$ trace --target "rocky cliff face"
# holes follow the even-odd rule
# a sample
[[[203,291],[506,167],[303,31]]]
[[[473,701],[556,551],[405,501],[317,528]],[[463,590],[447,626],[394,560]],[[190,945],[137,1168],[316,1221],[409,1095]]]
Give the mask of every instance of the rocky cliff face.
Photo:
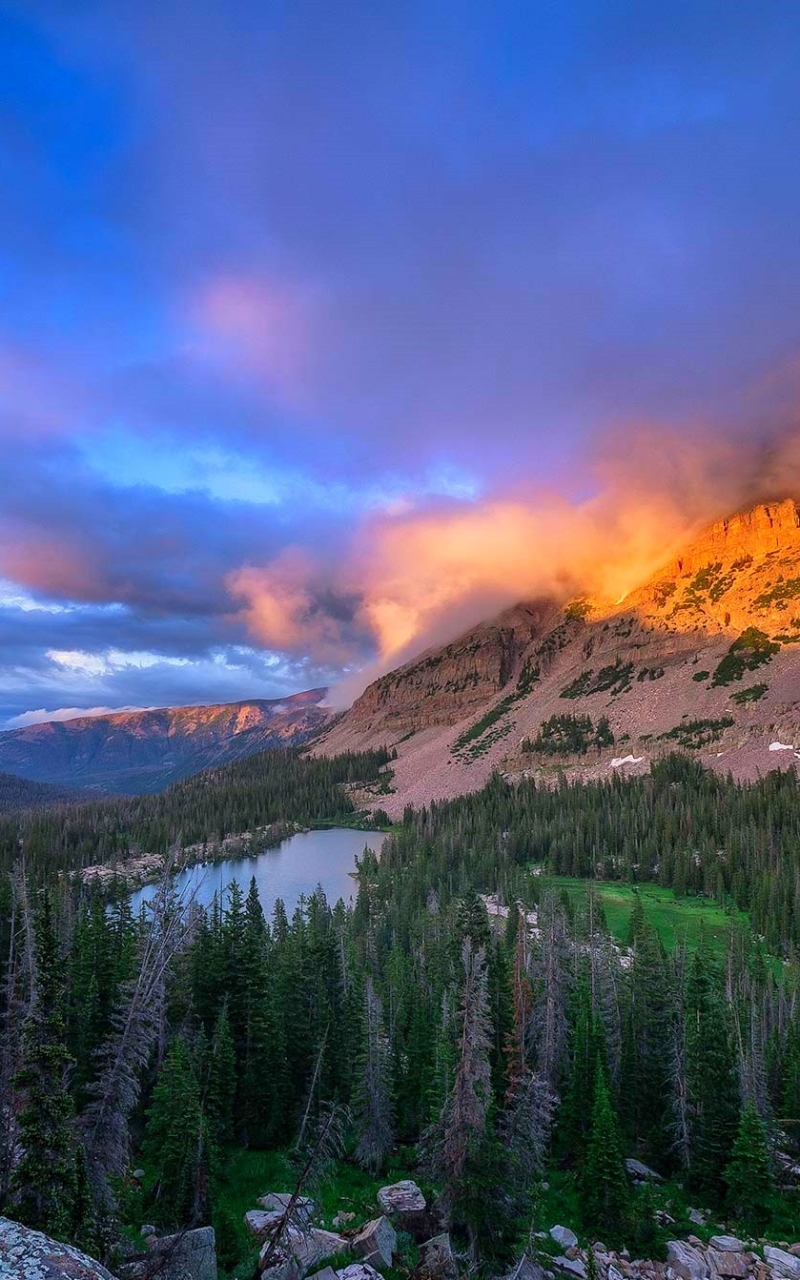
[[[322,704],[328,690],[315,688],[280,700],[258,700],[224,705],[159,709],[38,724],[0,734],[0,769],[25,779],[110,792],[137,794],[158,790],[208,766],[221,764],[273,747],[301,744],[331,716]]]
[[[506,685],[518,669],[522,656],[536,639],[544,636],[553,625],[559,613],[557,604],[546,603],[522,604],[506,611],[495,620],[478,626],[444,647],[431,650],[375,681],[355,703],[349,715],[349,724],[366,733],[396,735],[431,727],[453,725],[475,710],[479,710]]]
[[[714,524],[653,577],[614,606],[588,597],[560,607],[552,602],[525,603],[375,682],[326,736],[319,750],[330,751],[384,744],[397,746],[396,793],[385,806],[394,814],[406,803],[424,803],[478,788],[496,768],[512,776],[541,775],[601,776],[617,770],[647,770],[653,757],[676,748],[695,752],[705,763],[747,777],[800,760],[800,513],[794,500],[765,504]]]

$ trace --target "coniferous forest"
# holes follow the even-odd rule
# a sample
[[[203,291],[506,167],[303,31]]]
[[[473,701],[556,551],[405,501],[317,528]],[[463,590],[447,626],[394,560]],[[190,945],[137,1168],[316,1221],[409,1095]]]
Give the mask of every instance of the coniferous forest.
[[[285,751],[191,778],[157,797],[54,808],[2,819],[0,1126],[0,1211],[108,1259],[144,1220],[166,1230],[212,1222],[224,1270],[251,1275],[258,1255],[244,1229],[231,1187],[243,1162],[280,1157],[290,1191],[295,1169],[319,1162],[334,1180],[403,1170],[427,1188],[467,1264],[497,1274],[525,1249],[530,1234],[558,1210],[589,1238],[656,1252],[659,1228],[653,1188],[633,1185],[624,1161],[632,1156],[660,1172],[674,1208],[694,1204],[753,1233],[794,1234],[800,1203],[789,1170],[800,1158],[800,790],[793,770],[745,786],[676,754],[654,764],[648,777],[549,788],[495,778],[480,792],[406,815],[389,830],[381,857],[364,850],[351,906],[312,891],[290,917],[280,902],[267,920],[253,884],[233,885],[207,909],[177,897],[165,879],[150,907],[134,918],[125,897],[110,904],[73,874],[85,863],[279,821],[353,816],[352,784],[375,784],[390,761],[384,752],[314,762]],[[648,884],[727,914],[725,938],[700,931],[666,941],[644,904]],[[613,880],[635,889],[624,938],[609,927],[599,886]]]

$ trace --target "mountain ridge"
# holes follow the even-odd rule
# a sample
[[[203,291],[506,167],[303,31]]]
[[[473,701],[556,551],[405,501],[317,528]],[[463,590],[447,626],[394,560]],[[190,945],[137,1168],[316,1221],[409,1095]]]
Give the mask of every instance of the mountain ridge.
[[[706,763],[748,778],[800,758],[800,512],[794,498],[760,504],[711,524],[646,581],[615,603],[584,596],[564,604],[554,600],[523,602],[373,682],[312,749],[325,753],[384,745],[397,748],[394,796],[381,806],[396,817],[407,803],[422,804],[479,788],[496,769],[510,777],[612,776],[615,771],[645,771],[653,758],[677,746],[696,753]],[[598,741],[597,723],[609,722]]]
[[[0,732],[0,770],[31,781],[134,794],[153,792],[212,765],[225,763],[272,747],[303,744],[326,723],[333,713],[323,705],[328,689],[316,688],[278,699],[253,699],[230,703],[161,708],[45,722]]]

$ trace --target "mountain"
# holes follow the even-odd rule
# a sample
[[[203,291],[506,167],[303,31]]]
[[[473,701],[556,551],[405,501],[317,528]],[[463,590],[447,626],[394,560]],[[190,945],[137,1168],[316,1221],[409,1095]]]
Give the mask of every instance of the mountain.
[[[652,758],[677,747],[688,750],[712,766],[746,779],[800,759],[800,510],[792,499],[758,506],[712,525],[661,570],[619,602],[584,597],[565,603],[552,600],[519,604],[441,648],[432,649],[374,682],[313,749],[327,753],[383,745],[396,746],[395,794],[381,805],[394,815],[407,803],[420,804],[474,790],[497,769],[510,777],[611,776],[617,771],[647,771]]]
[[[278,700],[254,700],[222,705],[166,708],[42,723],[0,733],[0,769],[30,780],[118,793],[139,794],[157,791],[206,767],[239,759],[268,748],[301,744],[326,723],[332,713],[322,705],[328,691],[320,687]]]

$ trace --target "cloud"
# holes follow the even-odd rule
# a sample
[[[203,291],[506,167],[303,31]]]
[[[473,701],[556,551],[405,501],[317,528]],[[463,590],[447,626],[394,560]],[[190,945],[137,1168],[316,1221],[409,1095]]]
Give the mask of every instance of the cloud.
[[[47,722],[63,722],[79,718],[103,716],[123,711],[128,712],[139,711],[149,709],[140,706],[112,707],[96,706],[94,707],[62,707],[49,710],[42,708],[25,712],[9,718],[5,723],[4,728],[9,730]]]
[[[800,446],[796,434],[743,448],[722,438],[698,437],[691,447],[665,433],[642,432],[608,442],[599,453],[590,497],[571,501],[551,493],[450,504],[407,514],[373,516],[355,531],[347,559],[335,567],[316,564],[307,556],[282,558],[260,569],[251,566],[228,580],[236,596],[245,598],[247,623],[257,641],[279,647],[302,648],[315,655],[359,658],[352,638],[358,634],[361,655],[368,636],[377,658],[362,675],[347,679],[338,699],[362,687],[366,679],[520,600],[542,597],[563,601],[582,592],[609,602],[618,601],[669,560],[675,551],[709,522],[757,500],[800,495]],[[348,631],[330,611],[330,600],[347,591],[350,608]]]

